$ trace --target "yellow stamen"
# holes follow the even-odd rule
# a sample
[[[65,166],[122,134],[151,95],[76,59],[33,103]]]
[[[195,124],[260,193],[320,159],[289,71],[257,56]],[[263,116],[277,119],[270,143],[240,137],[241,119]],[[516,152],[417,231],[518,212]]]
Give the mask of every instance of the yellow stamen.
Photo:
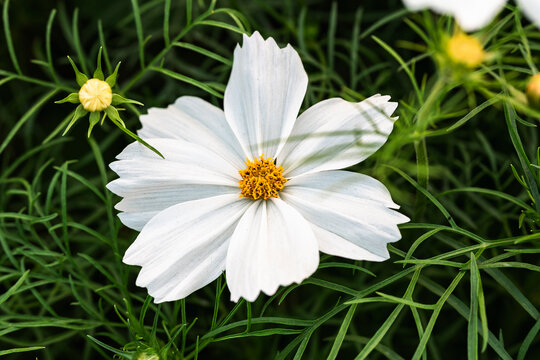
[[[79,99],[85,110],[92,112],[96,112],[104,110],[111,104],[112,100],[112,91],[110,86],[107,82],[94,78],[87,81],[81,88],[79,92]]]
[[[247,167],[243,170],[239,170],[239,174],[242,176],[242,180],[238,182],[241,192],[240,197],[245,197],[253,199],[251,200],[266,199],[270,197],[279,197],[279,191],[283,189],[284,185],[287,180],[282,175],[283,169],[281,166],[277,167],[271,157],[264,159],[263,154],[259,158],[255,158],[252,163],[248,158],[245,163]]]
[[[486,54],[480,41],[475,37],[462,33],[457,33],[447,40],[446,49],[447,54],[452,61],[457,64],[463,65],[469,68],[473,68],[478,66],[486,59]]]

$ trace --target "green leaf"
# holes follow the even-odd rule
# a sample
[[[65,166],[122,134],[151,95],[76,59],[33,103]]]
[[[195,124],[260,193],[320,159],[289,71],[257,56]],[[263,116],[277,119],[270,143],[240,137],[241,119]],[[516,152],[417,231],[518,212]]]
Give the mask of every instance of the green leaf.
[[[119,128],[128,135],[143,145],[164,159],[164,156],[156,149],[138,136],[132,132],[123,125],[123,123],[118,122],[118,120],[112,117],[111,117],[108,112],[107,115],[113,122]],[[107,109],[112,108],[116,111],[116,114],[118,114],[115,108],[111,106],[109,106],[106,110],[107,112]]]
[[[125,103],[130,103],[135,104],[140,106],[144,106],[144,104],[135,100],[125,98],[122,96],[118,94],[113,94],[112,97],[112,105],[119,105]]]
[[[37,112],[38,112],[41,107],[48,102],[50,98],[56,94],[57,90],[56,89],[46,94],[35,103],[20,119],[15,125],[13,125],[11,129],[7,135],[2,135],[3,140],[0,146],[0,155],[4,151],[16,134],[31,117]]]
[[[540,330],[540,317],[535,324],[528,333],[519,349],[517,360],[525,360],[525,357],[528,350],[530,346],[533,342],[536,336]]]
[[[211,20],[203,20],[198,22],[198,25],[204,25],[216,27],[225,29],[234,32],[241,34],[246,34],[245,30],[241,28],[221,21]]]
[[[421,186],[413,179],[401,170],[393,166],[385,165],[395,171],[412,185],[421,193],[431,201],[442,213],[453,228],[457,228],[457,225],[450,214],[442,204],[430,193],[426,189]]]
[[[537,214],[540,214],[540,186],[535,178],[533,169],[530,165],[531,163],[528,158],[524,147],[520,137],[516,123],[516,119],[517,115],[515,110],[509,102],[504,102],[504,111],[509,134],[510,138],[519,158],[522,169],[524,173],[526,182],[532,198],[535,208]]]
[[[3,15],[2,15],[7,46],[10,57],[17,73],[20,75],[22,74],[15,52],[11,35],[8,12],[9,6],[9,0],[5,0],[3,8]]]
[[[77,93],[72,93],[60,100],[54,102],[57,104],[66,103],[66,102],[73,103],[75,104],[80,103],[79,96],[79,94]]]
[[[79,9],[75,8],[73,12],[71,32],[72,36],[73,44],[82,69],[84,73],[88,73],[86,61],[86,57],[83,51],[83,47],[80,40],[79,33],[79,28],[78,19]]]
[[[164,8],[163,27],[163,33],[165,45],[167,47],[170,45],[169,28],[170,11],[171,5],[171,0],[165,0]]]
[[[144,39],[142,23],[140,9],[139,10],[138,0],[131,0],[132,7],[136,30],[139,48],[139,57],[141,69],[145,69],[144,50],[144,46],[145,42]]]
[[[213,89],[207,84],[194,79],[184,75],[174,72],[170,70],[156,67],[152,67],[150,70],[156,71],[168,76],[174,79],[184,82],[188,83],[201,89],[219,98],[223,98],[223,95]]]
[[[38,350],[45,349],[45,347],[43,346],[34,346],[32,347],[18,348],[14,348],[6,350],[0,350],[0,356],[2,356],[17,353],[33,351]]]
[[[424,333],[420,340],[415,352],[412,357],[413,360],[419,360],[424,352],[429,339],[430,339],[432,332],[438,317],[445,303],[451,295],[465,274],[465,271],[460,271],[456,276],[452,282],[446,289],[437,302],[435,310],[433,311]]]
[[[481,323],[481,327],[483,339],[481,352],[485,351],[487,347],[489,338],[489,331],[487,318],[487,314],[484,294],[481,277],[477,267],[478,287],[478,300],[479,312]]]
[[[117,79],[117,75],[119,67],[121,63],[119,61],[113,73],[107,77],[105,81],[111,86],[111,88],[115,86]]]
[[[121,126],[125,128],[126,127],[125,124],[121,118],[119,114],[117,109],[113,106],[108,106],[105,110],[106,115],[114,122],[118,122]]]
[[[122,358],[130,359],[130,360],[134,358],[134,353],[130,352],[122,351],[115,348],[96,339],[90,335],[87,335],[88,338],[101,347],[112,352],[116,355]]]
[[[80,72],[74,62],[70,57],[71,56],[67,56],[68,59],[72,66],[76,76],[76,81],[79,86],[82,86],[88,81],[88,77],[84,74]]]
[[[468,321],[467,350],[469,360],[478,360],[478,295],[479,291],[478,274],[479,274],[475,256],[471,251],[470,270],[470,304]]]
[[[102,69],[101,59],[102,51],[102,47],[100,46],[98,53],[97,60],[96,69],[93,75],[93,77],[103,81],[104,79],[104,75]]]
[[[100,121],[100,112],[91,112],[89,118],[89,122],[90,122],[88,130],[87,137],[90,137],[93,127]]]
[[[420,104],[423,104],[423,96],[414,74],[412,70],[399,54],[390,46],[382,40],[376,36],[372,36],[373,40],[374,40],[384,49],[391,55],[394,57],[408,76],[415,92],[418,100]]]
[[[226,65],[231,66],[232,66],[232,61],[216,53],[198,46],[189,43],[181,42],[177,42],[172,45],[179,47],[188,49],[196,52],[201,54],[218,61]]]
[[[31,270],[27,270],[19,279],[18,281],[5,292],[0,296],[0,304],[1,304],[8,300],[17,290],[24,282]]]
[[[112,68],[109,59],[106,45],[105,40],[105,36],[104,36],[102,24],[101,19],[98,19],[98,33],[100,41],[101,47],[103,50],[103,54],[105,62],[106,67],[109,73],[113,72],[112,71]]]
[[[445,130],[448,132],[452,131],[462,126],[471,119],[475,116],[477,115],[485,109],[493,105],[501,100],[501,99],[497,97],[494,97],[487,100],[483,103],[476,107],[467,114],[462,118],[452,125]]]
[[[337,335],[335,339],[332,347],[330,353],[327,358],[328,360],[332,360],[336,359],[340,348],[341,348],[344,339],[355,312],[357,305],[353,304],[349,309],[342,323]]]
[[[82,105],[80,105],[78,106],[75,111],[73,117],[65,130],[62,135],[63,137],[75,123],[78,119],[84,116],[87,112]]]
[[[51,42],[51,35],[53,22],[56,14],[56,9],[53,9],[50,14],[47,24],[46,31],[46,51],[47,61],[49,65],[49,69],[52,77],[55,82],[59,82],[58,81],[54,68],[52,59]]]

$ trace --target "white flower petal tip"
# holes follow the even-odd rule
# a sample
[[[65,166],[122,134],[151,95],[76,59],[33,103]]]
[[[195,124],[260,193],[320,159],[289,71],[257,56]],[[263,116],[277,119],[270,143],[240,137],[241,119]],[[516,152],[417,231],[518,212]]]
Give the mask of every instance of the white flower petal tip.
[[[285,170],[284,175],[289,178],[313,172],[345,168],[360,162],[374,153],[385,143],[397,118],[392,116],[398,104],[390,101],[390,96],[374,95],[359,103],[349,102],[339,98],[333,98],[319,102],[302,113],[297,120],[289,138],[278,157],[278,162]]]
[[[507,0],[402,0],[408,9],[415,11],[428,8],[439,13],[453,16],[463,30],[469,32],[478,30],[489,24],[492,20],[503,8]],[[537,0],[520,0],[524,2],[528,1],[532,2]]]
[[[309,224],[297,211],[280,199],[271,198],[271,200],[254,202],[248,209],[240,221],[231,238],[227,255],[226,270],[227,281],[231,294],[231,300],[236,302],[241,298],[251,302],[256,300],[260,292],[270,295],[274,294],[279,287],[301,282],[316,271],[319,261],[319,255],[317,241]]]
[[[540,1],[536,0],[517,0],[517,3],[522,11],[526,17],[538,27],[540,28]]]
[[[310,223],[318,241],[319,250],[329,254],[357,260],[382,261],[388,259],[389,255],[386,244],[400,240],[401,236],[397,225],[408,222],[409,218],[394,210],[397,206],[392,200],[390,194],[384,185],[375,179],[365,175],[344,171],[325,171],[302,176],[292,179],[288,187],[283,191],[282,199],[294,208]]]
[[[234,59],[230,79],[226,88],[224,98],[224,109],[226,119],[241,145],[246,157],[252,159],[262,154],[273,156],[279,152],[291,131],[297,116],[307,88],[308,78],[298,54],[290,45],[281,49],[272,38],[265,39],[256,31],[252,36],[244,36],[242,46],[237,46],[234,52]]]

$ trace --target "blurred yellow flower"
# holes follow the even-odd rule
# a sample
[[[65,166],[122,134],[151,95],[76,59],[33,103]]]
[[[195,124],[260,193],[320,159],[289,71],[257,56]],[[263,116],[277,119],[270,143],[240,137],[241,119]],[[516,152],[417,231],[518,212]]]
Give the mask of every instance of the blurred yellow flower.
[[[486,54],[480,41],[475,37],[459,32],[448,39],[445,48],[447,54],[451,61],[457,64],[472,68],[479,66],[486,58]]]
[[[527,86],[526,92],[529,102],[532,106],[540,108],[540,73],[536,74],[537,75],[532,76]]]

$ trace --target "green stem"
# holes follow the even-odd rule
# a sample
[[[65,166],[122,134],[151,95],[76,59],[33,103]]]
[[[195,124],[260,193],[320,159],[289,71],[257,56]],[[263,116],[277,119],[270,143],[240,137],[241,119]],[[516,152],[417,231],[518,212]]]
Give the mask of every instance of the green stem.
[[[429,95],[423,105],[418,111],[416,125],[416,131],[423,134],[430,124],[432,109],[445,85],[445,77],[441,76],[438,76],[431,90]],[[426,141],[424,137],[420,140],[415,142],[415,147],[417,167],[417,182],[422,188],[427,189],[429,181],[429,164]],[[414,214],[413,217],[416,221],[421,221],[427,205],[427,198],[417,191]]]
[[[129,81],[127,85],[123,88],[121,93],[125,93],[137,83],[141,77],[143,77],[151,67],[160,60],[174,47],[174,43],[178,42],[181,38],[187,34],[191,29],[197,25],[197,23],[203,20],[214,13],[210,9],[199,16],[194,22],[187,24],[177,36],[161,51],[151,60],[150,60],[146,66],[142,69]]]

